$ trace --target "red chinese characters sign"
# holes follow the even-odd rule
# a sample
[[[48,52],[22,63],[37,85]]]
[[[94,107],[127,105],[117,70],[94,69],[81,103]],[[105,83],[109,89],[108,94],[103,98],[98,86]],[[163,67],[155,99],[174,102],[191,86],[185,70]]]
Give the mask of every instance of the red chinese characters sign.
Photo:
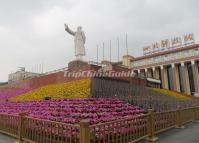
[[[163,39],[165,40],[161,40],[161,51],[163,51],[167,49],[169,49],[170,43],[169,39]]]
[[[192,34],[186,34],[188,35],[184,35],[184,41],[185,45],[189,44],[193,44],[194,42],[194,35]]]
[[[171,49],[178,48],[189,45],[194,44],[194,35],[192,34],[187,34],[182,37],[175,37],[170,40],[168,39],[161,40],[160,42],[156,42],[154,43],[150,46],[144,47],[143,50],[143,54],[146,55],[147,55],[160,52],[163,51],[169,50]]]
[[[172,47],[173,48],[177,47],[182,45],[182,42],[181,37],[175,37],[171,39]]]

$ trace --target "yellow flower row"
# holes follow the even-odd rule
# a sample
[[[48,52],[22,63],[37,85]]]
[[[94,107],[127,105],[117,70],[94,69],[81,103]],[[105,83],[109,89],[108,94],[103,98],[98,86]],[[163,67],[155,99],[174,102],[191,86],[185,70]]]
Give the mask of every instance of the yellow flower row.
[[[190,97],[186,96],[179,92],[174,91],[165,89],[154,88],[150,88],[153,90],[162,94],[163,94],[174,97],[180,99],[184,100],[191,99],[191,95]]]
[[[89,97],[90,93],[90,88],[91,80],[89,79],[84,79],[82,80],[77,80],[64,83],[55,84],[44,86],[40,88],[34,90],[30,92],[23,94],[10,98],[10,101],[24,101],[37,100],[41,100],[45,98],[43,97],[50,97],[53,99],[70,98],[82,98]]]

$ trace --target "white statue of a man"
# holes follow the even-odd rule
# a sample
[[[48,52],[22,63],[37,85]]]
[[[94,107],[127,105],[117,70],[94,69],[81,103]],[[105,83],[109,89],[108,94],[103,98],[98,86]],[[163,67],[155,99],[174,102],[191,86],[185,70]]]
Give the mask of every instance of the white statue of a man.
[[[83,60],[83,56],[85,56],[85,46],[84,46],[86,41],[86,37],[83,31],[82,32],[82,28],[81,26],[77,27],[77,31],[75,32],[70,29],[69,28],[67,24],[65,24],[65,31],[66,31],[70,34],[74,36],[75,50],[75,55],[78,60]]]

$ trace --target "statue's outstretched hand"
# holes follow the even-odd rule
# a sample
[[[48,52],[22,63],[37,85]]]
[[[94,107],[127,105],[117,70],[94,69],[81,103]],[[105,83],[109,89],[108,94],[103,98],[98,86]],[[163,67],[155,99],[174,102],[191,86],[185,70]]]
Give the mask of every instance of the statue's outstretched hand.
[[[65,28],[65,32],[66,31],[70,34],[74,36],[75,34],[75,32],[70,29],[67,24],[64,24]]]

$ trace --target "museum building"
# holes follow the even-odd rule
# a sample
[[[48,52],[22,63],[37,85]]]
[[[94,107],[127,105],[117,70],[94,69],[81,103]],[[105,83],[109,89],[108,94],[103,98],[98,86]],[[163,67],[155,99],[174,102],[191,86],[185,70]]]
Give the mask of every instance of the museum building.
[[[170,41],[167,39],[163,40],[159,43],[152,44],[152,46],[146,46],[143,50],[144,55],[140,57],[124,56],[122,61],[130,61],[125,63],[125,65],[129,66],[135,74],[137,76],[143,76],[147,78],[157,79],[161,81],[161,87],[167,89],[174,90],[179,92],[183,92],[190,95],[198,95],[199,91],[199,44],[195,44],[194,37],[193,39],[193,34],[187,34],[183,38],[179,37],[175,38]]]

